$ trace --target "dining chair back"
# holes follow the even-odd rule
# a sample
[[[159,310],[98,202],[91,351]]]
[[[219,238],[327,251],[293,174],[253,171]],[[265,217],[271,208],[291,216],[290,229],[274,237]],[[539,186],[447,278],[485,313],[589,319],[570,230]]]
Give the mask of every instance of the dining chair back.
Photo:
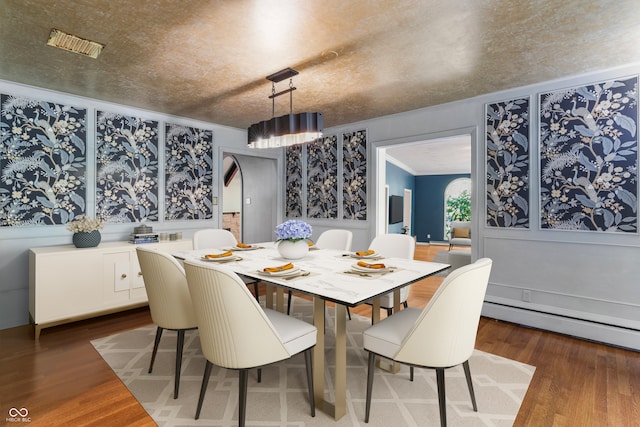
[[[193,237],[193,250],[204,249],[220,249],[228,247],[234,247],[237,243],[237,239],[230,231],[223,229],[215,229],[212,228],[208,229],[204,229],[195,231]]]
[[[240,370],[239,393],[239,424],[243,426],[246,413],[247,375],[248,369],[262,366],[283,360],[301,352],[305,355],[311,414],[315,417],[315,407],[313,393],[311,350],[316,343],[317,330],[313,325],[270,309],[264,309],[255,301],[238,275],[222,266],[216,265],[204,264],[196,260],[186,260],[185,267],[189,290],[193,301],[194,310],[198,323],[202,352],[207,360],[195,419],[199,417],[211,371],[212,365]]]
[[[156,336],[148,373],[152,373],[154,363],[161,338],[164,329],[177,331],[176,357],[174,395],[174,399],[178,397],[182,356],[184,343],[185,331],[197,327],[197,321],[193,312],[193,308],[184,270],[178,261],[172,255],[150,248],[137,247],[136,251],[148,299],[149,307],[153,323],[157,325]]]
[[[321,249],[332,249],[348,251],[351,250],[353,234],[350,230],[338,229],[330,229],[321,233],[314,245]]]
[[[375,237],[368,248],[374,250],[381,255],[387,257],[394,257],[408,259],[413,259],[415,251],[415,241],[413,237],[407,234],[383,234]]]
[[[222,249],[236,246],[238,242],[235,236],[230,231],[223,229],[204,229],[194,232],[193,239],[193,250],[206,249]],[[259,301],[259,280],[246,276],[241,276],[241,278],[246,285],[252,284],[254,288],[254,295],[257,301]]]
[[[413,259],[415,251],[415,241],[413,237],[407,234],[383,234],[375,237],[370,244],[369,249],[373,250],[377,253],[385,257],[389,257],[409,259]],[[386,309],[388,315],[392,315],[394,303],[393,293],[388,293],[380,297],[380,307]],[[406,286],[400,289],[400,302],[406,309],[410,286]]]
[[[369,368],[368,373],[365,422],[369,419],[376,354],[394,361],[410,365],[411,379],[413,381],[413,366],[436,369],[441,425],[446,426],[446,408],[444,374],[445,369],[462,364],[465,374],[474,411],[478,411],[468,361],[474,349],[480,317],[492,264],[491,259],[483,258],[471,264],[460,268],[449,274],[423,310],[409,308],[383,320],[366,330],[363,335],[364,348],[369,352]]]

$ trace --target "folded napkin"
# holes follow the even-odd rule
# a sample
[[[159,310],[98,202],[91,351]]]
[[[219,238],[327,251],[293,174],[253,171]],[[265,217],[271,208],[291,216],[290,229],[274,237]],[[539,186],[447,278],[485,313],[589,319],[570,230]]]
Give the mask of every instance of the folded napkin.
[[[246,248],[250,248],[253,246],[251,245],[245,244],[241,242],[238,242],[236,245],[236,247],[241,248],[248,249]]]
[[[231,256],[232,254],[232,252],[230,251],[226,251],[226,252],[219,254],[207,254],[203,256],[208,259],[213,259]]]
[[[361,261],[360,260],[357,264],[358,266],[373,269],[382,269],[386,268],[385,264],[383,263],[372,263],[372,264]]]
[[[286,270],[292,269],[294,266],[291,262],[281,266],[273,267],[268,267],[263,269],[264,272],[274,273]]]
[[[372,255],[376,252],[373,250],[369,250],[371,249],[364,251],[356,251],[355,254],[359,256],[365,256]]]
[[[308,246],[313,246],[314,244],[314,242],[313,241],[309,241],[307,242]]]

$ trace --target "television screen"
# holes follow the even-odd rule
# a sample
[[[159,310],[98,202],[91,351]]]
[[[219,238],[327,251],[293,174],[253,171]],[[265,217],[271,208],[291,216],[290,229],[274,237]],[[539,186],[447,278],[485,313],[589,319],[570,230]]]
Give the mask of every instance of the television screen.
[[[401,196],[391,195],[389,198],[389,223],[392,224],[398,223],[403,221],[403,197]]]

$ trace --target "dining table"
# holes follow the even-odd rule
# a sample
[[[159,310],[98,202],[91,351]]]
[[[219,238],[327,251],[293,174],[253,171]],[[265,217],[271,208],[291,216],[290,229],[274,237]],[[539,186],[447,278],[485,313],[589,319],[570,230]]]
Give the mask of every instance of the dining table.
[[[313,377],[316,406],[337,420],[346,414],[347,329],[347,308],[366,303],[372,304],[372,323],[380,320],[380,303],[377,297],[394,291],[394,311],[401,309],[399,289],[447,269],[447,264],[399,258],[383,257],[375,253],[359,256],[356,252],[310,247],[308,254],[301,259],[291,260],[282,258],[277,249],[277,241],[245,245],[249,247],[224,247],[174,252],[173,256],[180,260],[187,259],[222,265],[238,274],[258,279],[267,285],[264,307],[273,308],[284,313],[284,292],[288,290],[307,295],[313,300],[313,323],[317,329],[317,341],[313,353]],[[327,301],[335,303],[335,368],[333,382],[333,392],[325,393],[325,305]],[[366,268],[373,264],[378,264],[376,268]],[[333,394],[333,402],[328,399]]]

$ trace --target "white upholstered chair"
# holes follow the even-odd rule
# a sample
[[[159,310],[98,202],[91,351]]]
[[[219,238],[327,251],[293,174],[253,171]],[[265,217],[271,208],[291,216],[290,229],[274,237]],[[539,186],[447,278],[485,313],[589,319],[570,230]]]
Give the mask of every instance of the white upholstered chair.
[[[204,249],[220,249],[234,247],[238,242],[234,235],[230,231],[223,229],[202,229],[195,232],[193,236],[193,250]],[[246,276],[240,276],[244,283],[248,285],[253,284],[255,297],[259,302],[259,280]]]
[[[205,264],[195,260],[188,260],[184,263],[189,288],[199,329],[200,342],[203,354],[207,360],[195,418],[199,418],[211,371],[213,365],[239,371],[239,425],[243,426],[245,421],[248,374],[249,369],[263,366],[289,358],[304,351],[311,415],[315,417],[315,406],[313,388],[311,350],[316,343],[317,331],[313,325],[282,313],[268,309],[263,310],[254,299],[238,275],[222,266]]]
[[[455,246],[471,246],[471,225],[470,221],[452,221],[450,225],[449,251]]]
[[[148,373],[152,373],[154,363],[161,338],[164,329],[177,331],[176,357],[175,370],[174,399],[178,397],[180,380],[180,376],[185,330],[197,328],[197,322],[194,313],[183,267],[169,254],[148,248],[138,247],[136,251],[146,290],[152,320],[157,326],[155,341]]]
[[[349,251],[351,250],[353,235],[351,231],[342,229],[330,229],[321,233],[314,245],[320,249],[332,249]]]
[[[364,331],[363,338],[364,348],[369,352],[365,418],[365,423],[369,420],[376,355],[410,366],[411,380],[413,380],[413,367],[422,367],[435,369],[437,383],[441,425],[446,427],[446,411],[444,369],[462,364],[465,374],[474,412],[477,408],[468,361],[474,349],[479,321],[492,264],[491,259],[483,258],[472,264],[459,268],[448,275],[428,304],[423,310],[408,308],[385,319]]]
[[[342,229],[330,229],[332,230],[327,230],[320,234],[314,245],[320,249],[332,249],[350,251],[352,243],[353,235],[351,231]],[[288,291],[288,299],[287,314],[290,314],[292,296],[292,292]],[[350,319],[350,312],[349,317]]]
[[[382,234],[374,238],[370,244],[369,249],[373,250],[377,253],[385,257],[390,257],[410,259],[414,259],[415,247],[415,241],[412,236],[405,234]],[[386,309],[388,315],[392,315],[393,305],[393,292],[380,296],[380,307]],[[406,309],[409,290],[409,285],[400,289],[400,301]]]
[[[195,231],[193,237],[193,249],[218,249],[226,247],[232,247],[237,244],[237,240],[233,234],[229,231],[224,229],[204,229]]]

